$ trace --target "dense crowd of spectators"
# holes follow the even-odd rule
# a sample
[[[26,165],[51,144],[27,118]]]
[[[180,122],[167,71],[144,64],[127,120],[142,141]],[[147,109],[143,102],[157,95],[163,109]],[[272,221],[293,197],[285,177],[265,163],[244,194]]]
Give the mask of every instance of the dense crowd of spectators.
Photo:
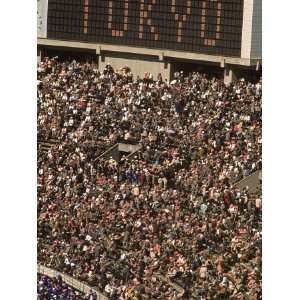
[[[85,294],[76,290],[65,283],[60,275],[55,276],[57,277],[51,278],[44,275],[38,274],[37,279],[37,300],[98,300],[96,294],[91,291],[89,293]]]
[[[245,299],[254,300],[261,299],[261,195],[250,193],[248,189],[240,190],[233,183],[261,168],[261,108],[262,82],[251,83],[242,79],[228,85],[215,78],[209,79],[204,74],[192,73],[185,77],[182,72],[174,74],[175,79],[170,82],[163,81],[160,75],[155,81],[150,74],[134,79],[128,67],[116,71],[109,65],[100,72],[95,65],[73,61],[61,63],[55,58],[46,58],[38,65],[38,139],[45,141],[52,139],[58,142],[46,153],[38,149],[38,258],[39,262],[71,275],[98,288],[111,299],[159,299],[163,300],[184,299]],[[118,162],[112,159],[96,158],[112,145],[120,141],[140,144],[143,148],[131,159],[123,158]],[[184,290],[183,296],[171,283],[178,283]],[[168,281],[161,281],[159,273],[166,277]]]

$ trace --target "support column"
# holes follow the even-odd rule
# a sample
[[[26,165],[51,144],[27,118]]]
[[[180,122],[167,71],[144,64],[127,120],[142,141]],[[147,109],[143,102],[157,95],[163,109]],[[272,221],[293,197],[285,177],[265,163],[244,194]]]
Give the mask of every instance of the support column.
[[[40,63],[43,58],[43,55],[41,47],[37,46],[37,63]]]
[[[224,72],[224,82],[225,84],[229,84],[233,81],[236,80],[237,76],[236,78],[236,73],[234,71],[232,67],[226,66],[225,65]]]
[[[105,67],[106,66],[105,61],[105,56],[103,51],[101,51],[101,47],[99,46],[97,46],[96,51],[96,55],[98,55],[98,68],[100,71],[104,71],[103,70]]]
[[[162,78],[163,80],[167,80],[168,82],[170,81],[171,73],[171,66],[170,62],[167,62],[165,61],[161,63],[161,72]]]
[[[167,80],[169,83],[171,76],[171,66],[170,62],[168,62],[165,58],[163,51],[159,56],[160,67],[160,71],[162,78],[163,81]]]
[[[98,56],[98,68],[100,71],[104,71],[102,70],[104,69],[106,65],[105,60],[105,55],[104,57],[103,53],[99,55]]]

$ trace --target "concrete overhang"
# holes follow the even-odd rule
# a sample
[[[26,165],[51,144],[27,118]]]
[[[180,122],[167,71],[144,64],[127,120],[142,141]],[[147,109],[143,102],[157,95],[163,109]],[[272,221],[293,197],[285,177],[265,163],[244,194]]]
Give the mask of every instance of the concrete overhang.
[[[234,57],[219,56],[203,54],[199,53],[168,50],[154,49],[139,47],[119,45],[91,43],[80,42],[74,41],[68,41],[51,39],[43,38],[38,38],[37,43],[40,46],[59,47],[63,48],[78,49],[95,50],[95,53],[98,54],[105,52],[109,52],[130,53],[142,55],[146,55],[157,56],[160,61],[163,58],[172,58],[189,60],[194,61],[201,61],[219,63],[222,67],[226,64],[232,65],[249,66],[256,66],[258,61],[261,63],[261,58],[254,59]]]

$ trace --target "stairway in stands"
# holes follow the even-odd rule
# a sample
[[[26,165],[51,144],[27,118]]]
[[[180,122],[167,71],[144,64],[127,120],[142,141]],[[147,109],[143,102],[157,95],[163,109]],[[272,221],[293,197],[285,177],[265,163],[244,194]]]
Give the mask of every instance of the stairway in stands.
[[[252,193],[256,193],[260,194],[261,193],[262,185],[262,172],[261,170],[257,170],[257,171],[237,182],[237,183],[234,185],[240,189],[243,189],[248,186],[249,191]]]

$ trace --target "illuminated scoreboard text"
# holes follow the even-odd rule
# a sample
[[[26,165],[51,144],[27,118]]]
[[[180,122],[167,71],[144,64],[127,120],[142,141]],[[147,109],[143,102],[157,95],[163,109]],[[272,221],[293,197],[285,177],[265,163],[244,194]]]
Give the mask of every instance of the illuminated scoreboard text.
[[[191,0],[48,0],[47,37],[55,39],[134,46],[158,49],[165,49],[194,52],[217,55],[232,56],[240,57],[243,16],[243,0],[206,0],[201,1]]]

